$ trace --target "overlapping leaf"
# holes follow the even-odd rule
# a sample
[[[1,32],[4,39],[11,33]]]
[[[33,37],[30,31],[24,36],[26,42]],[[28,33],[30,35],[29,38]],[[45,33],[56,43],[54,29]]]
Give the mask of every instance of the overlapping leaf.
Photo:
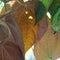
[[[53,2],[51,6],[50,5],[49,11],[52,17],[51,24],[52,24],[52,28],[55,29],[53,30],[59,32],[60,30],[60,0],[57,0],[53,1]]]
[[[20,30],[16,22],[13,18],[12,15],[8,14],[10,15],[7,16],[3,19],[0,20],[3,22],[0,22],[0,60],[17,60],[15,59],[20,60],[24,60],[24,47],[22,35]],[[6,23],[6,27],[5,25]],[[7,28],[7,26],[8,26],[8,27]],[[9,31],[9,32],[8,33],[8,31]],[[2,35],[2,36],[1,37],[1,35]]]
[[[35,19],[34,16],[35,18],[34,13],[34,6],[33,2],[29,2],[25,4],[27,4],[27,7],[22,6],[24,5],[20,5],[17,3],[15,4],[13,8],[15,9],[16,8],[20,6],[20,7],[14,16],[16,20],[16,21],[18,24],[18,25],[21,29],[21,30],[23,37],[24,44],[25,50],[25,52],[33,45],[35,41],[37,36],[37,32],[38,26],[36,26],[38,25],[34,26]],[[28,19],[29,16],[32,16],[34,18],[32,19]],[[28,15],[25,14],[26,11],[28,11]]]
[[[51,27],[51,22],[48,21],[49,25],[48,24],[48,28],[46,32],[42,38],[43,39],[38,40],[40,41],[36,43],[38,44],[35,44],[35,48],[34,49],[35,55],[37,60],[55,60],[60,57],[60,46],[59,48],[60,44],[59,41],[60,43],[60,36],[59,38],[60,34],[60,33],[58,33],[54,34],[54,32],[52,28]]]

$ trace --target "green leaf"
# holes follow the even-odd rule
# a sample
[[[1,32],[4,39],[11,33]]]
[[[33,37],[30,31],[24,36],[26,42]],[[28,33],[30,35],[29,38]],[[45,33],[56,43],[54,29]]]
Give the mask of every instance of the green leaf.
[[[36,1],[35,7],[36,9],[35,10],[35,14],[36,18],[35,25],[43,18],[45,14],[48,10],[53,1],[54,0],[39,0],[41,1]]]
[[[54,0],[40,0],[44,5],[46,9],[47,11],[48,9],[53,1]]]
[[[60,0],[56,0],[54,1],[53,2],[51,6],[50,5],[49,11],[52,17],[51,21],[52,27],[54,30],[55,31],[57,32],[60,31]]]
[[[35,8],[36,6],[35,13],[36,18],[35,25],[40,21],[46,12],[46,9],[43,4],[39,1],[37,2],[36,3]]]
[[[12,0],[0,0],[0,10],[2,10],[6,4],[8,2]]]
[[[49,11],[53,18],[54,13],[55,15],[55,10],[60,3],[60,0],[54,0],[51,5],[49,9]]]
[[[4,6],[4,2],[0,1],[0,10],[2,10]]]
[[[54,30],[55,31],[59,32],[60,30],[60,6],[59,4],[55,10],[55,13],[53,17],[52,18],[52,22],[51,20],[52,27]]]

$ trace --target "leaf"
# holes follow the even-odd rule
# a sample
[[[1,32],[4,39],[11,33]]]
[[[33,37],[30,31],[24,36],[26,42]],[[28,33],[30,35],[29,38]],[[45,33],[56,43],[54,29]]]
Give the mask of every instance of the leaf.
[[[40,0],[45,7],[47,11],[54,0]]]
[[[54,0],[49,8],[49,11],[53,18],[54,13],[55,15],[55,10],[60,3],[60,0]]]
[[[54,34],[54,32],[52,28],[51,27],[51,21],[50,23],[51,19],[50,21],[48,19],[48,28],[46,32],[43,37],[39,40],[40,41],[36,43],[34,49],[35,56],[37,60],[57,60],[55,59],[59,58],[60,54],[60,47],[59,49],[60,46],[60,42],[59,44],[60,40],[60,36],[59,38],[60,34],[60,33],[58,33]]]
[[[59,6],[56,10],[56,12],[53,17],[51,22],[52,26],[52,29],[53,27],[54,31],[59,32],[60,30],[60,4]]]
[[[14,16],[16,20],[16,22],[17,22],[19,27],[21,30],[23,37],[24,44],[25,52],[35,43],[37,35],[38,25],[34,26],[35,19],[34,16],[35,18],[34,13],[34,3],[33,2],[29,2],[28,4],[27,2],[27,7],[25,8],[24,6],[20,5],[17,3],[13,6],[14,9],[18,7],[19,6],[20,6],[19,10],[14,14]],[[34,18],[32,19],[28,19],[29,16],[32,16]],[[29,14],[27,16],[25,13],[27,10]],[[27,9],[26,10],[26,8],[27,8]]]
[[[22,35],[20,30],[16,22],[13,18],[11,14],[9,14],[9,15],[2,19],[0,20],[3,22],[0,22],[0,60],[24,60],[24,47]],[[1,37],[1,35],[2,35],[2,36]],[[1,39],[2,39],[2,40],[1,41]]]
[[[45,32],[47,31],[48,26],[48,22],[47,18],[48,20],[47,16],[44,16],[42,20],[41,20],[39,24],[37,37],[38,40],[42,38],[43,37]]]
[[[51,22],[52,28],[55,30],[53,31],[59,32],[60,30],[60,0],[55,0],[52,5],[49,9],[49,11],[52,17]]]
[[[43,4],[39,1],[36,1],[35,6],[35,16],[36,18],[35,25],[43,18],[45,13],[46,13],[46,9]]]
[[[0,10],[2,10],[4,6],[4,4],[1,0],[0,2]]]
[[[35,26],[41,19],[42,21],[42,19],[48,10],[53,1],[54,0],[38,0],[40,1],[35,1],[35,18],[36,16]]]

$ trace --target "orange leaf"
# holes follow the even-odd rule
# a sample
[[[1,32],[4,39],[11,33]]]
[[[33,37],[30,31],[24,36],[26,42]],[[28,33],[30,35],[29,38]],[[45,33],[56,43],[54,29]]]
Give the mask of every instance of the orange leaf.
[[[25,53],[34,43],[36,39],[37,36],[38,25],[34,26],[35,18],[34,18],[34,5],[33,2],[27,3],[28,5],[27,5],[28,7],[25,7],[23,5],[19,5],[18,3],[15,3],[15,5],[13,7],[15,9],[20,6],[20,7],[14,16],[16,20],[16,21],[18,23],[18,25],[20,27],[23,36],[24,46],[25,46]],[[27,17],[32,16],[33,17],[33,19],[30,19]],[[26,11],[28,11],[28,14],[25,13]],[[29,7],[29,8],[28,8]]]

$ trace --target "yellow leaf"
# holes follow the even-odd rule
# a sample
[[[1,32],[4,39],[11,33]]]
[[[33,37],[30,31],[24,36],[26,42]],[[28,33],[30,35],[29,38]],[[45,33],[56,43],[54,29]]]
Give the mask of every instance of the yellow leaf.
[[[34,26],[35,18],[34,18],[34,4],[31,2],[31,3],[28,3],[28,7],[25,7],[23,5],[20,5],[18,3],[15,3],[15,5],[13,7],[15,9],[19,7],[18,11],[16,12],[16,14],[14,15],[15,18],[17,23],[18,23],[18,25],[20,28],[23,36],[23,41],[24,41],[24,48],[25,48],[25,53],[33,45],[36,39],[37,36],[38,25]],[[29,16],[32,16],[33,17],[33,19],[28,19]],[[26,14],[25,12],[28,11],[28,14]],[[30,10],[30,9],[32,9]],[[32,4],[31,4],[32,3]],[[19,6],[20,6],[20,7]],[[28,8],[29,7],[29,8]]]

